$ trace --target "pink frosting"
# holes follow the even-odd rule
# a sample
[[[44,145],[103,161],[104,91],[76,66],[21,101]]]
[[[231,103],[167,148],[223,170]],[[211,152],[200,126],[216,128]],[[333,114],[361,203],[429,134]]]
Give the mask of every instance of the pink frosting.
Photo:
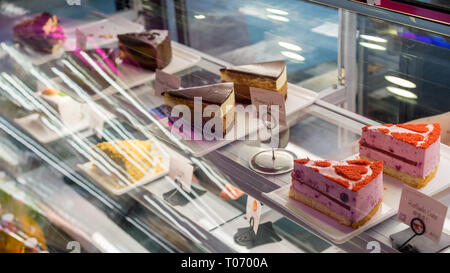
[[[367,215],[382,198],[383,190],[382,172],[368,184],[356,192],[337,183],[325,177],[318,172],[303,164],[295,163],[294,168],[292,186],[294,190],[314,199],[339,214],[344,216],[352,222],[359,221]],[[313,166],[321,171],[328,168]],[[344,161],[339,164],[346,164]],[[332,176],[338,176],[337,174]]]
[[[397,139],[376,129],[381,126],[374,128],[370,127],[369,130],[363,131],[361,137],[359,151],[360,155],[368,157],[375,160],[382,160],[383,163],[399,171],[407,173],[413,176],[422,177],[428,176],[435,168],[439,164],[440,144],[440,137],[437,141],[426,148],[420,148]],[[362,146],[361,143],[365,143],[369,145],[407,159],[411,161],[416,162],[416,166],[381,152],[368,147]]]

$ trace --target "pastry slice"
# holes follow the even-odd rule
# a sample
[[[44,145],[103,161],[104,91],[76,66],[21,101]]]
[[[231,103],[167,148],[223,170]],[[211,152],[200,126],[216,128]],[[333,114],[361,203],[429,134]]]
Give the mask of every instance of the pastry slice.
[[[170,62],[172,58],[171,40],[167,30],[151,30],[141,33],[130,33],[118,35],[119,44],[120,58],[129,63],[136,66],[151,70],[161,69],[167,66]]]
[[[355,229],[363,225],[373,217],[379,208],[381,203],[383,191],[383,178],[382,174],[383,162],[372,162],[364,160],[330,161],[332,160],[320,161],[315,161],[307,159],[299,159],[294,161],[294,169],[292,173],[292,184],[289,193],[289,197],[321,212],[336,220],[341,224],[351,227]]]
[[[14,39],[19,42],[27,45],[37,51],[47,53],[55,53],[63,44],[66,38],[62,27],[60,26],[58,17],[46,12],[38,15],[31,19],[25,20],[14,26],[13,31]]]
[[[236,101],[242,103],[251,104],[250,87],[255,87],[282,93],[286,100],[287,96],[287,82],[286,65],[285,61],[281,60],[279,61],[274,61],[238,66],[229,67],[220,69],[221,79],[224,82],[233,82],[236,95]]]
[[[220,83],[210,85],[186,88],[168,91],[162,93],[163,101],[167,107],[169,112],[171,112],[173,107],[180,105],[184,105],[190,108],[191,115],[190,120],[192,129],[201,130],[204,128],[205,123],[214,118],[220,118],[221,122],[223,135],[231,128],[234,123],[235,113],[235,95],[232,83]],[[204,113],[205,108],[210,105],[215,105],[220,107],[220,117],[213,116],[211,117],[204,117],[203,113]],[[194,97],[202,98],[202,102],[201,107],[194,107]],[[199,126],[195,122],[195,116],[202,118],[201,128],[195,128]],[[169,118],[173,121],[177,118],[172,118],[169,114]]]
[[[156,174],[164,169],[157,163],[153,163],[162,161],[158,158],[154,158],[152,151],[152,144],[150,141],[136,140],[119,140],[121,141],[107,142],[103,142],[91,147],[94,151],[98,149],[101,152],[106,155],[106,159],[111,161],[113,167],[123,175],[130,178],[129,181],[133,183],[143,178],[148,171],[152,168],[155,168]]]
[[[422,188],[433,178],[437,170],[439,164],[440,148],[440,124],[437,123],[433,124],[386,124],[378,126],[367,126],[362,128],[362,134],[359,143],[359,153],[361,159],[374,160],[383,160],[385,173],[402,181],[415,188]]]

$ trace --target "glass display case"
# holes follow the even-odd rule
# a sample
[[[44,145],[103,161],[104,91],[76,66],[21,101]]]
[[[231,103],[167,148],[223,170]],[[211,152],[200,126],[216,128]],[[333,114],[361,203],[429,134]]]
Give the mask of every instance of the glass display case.
[[[291,172],[273,175],[256,172],[250,166],[252,156],[261,151],[272,148],[289,150],[298,157],[319,160],[343,160],[357,156],[363,126],[385,123],[405,123],[416,119],[439,115],[442,129],[440,167],[431,187],[422,191],[446,205],[450,204],[450,182],[443,179],[450,164],[450,117],[450,26],[445,23],[411,16],[352,1],[317,1],[133,0],[71,1],[48,0],[31,4],[27,1],[1,1],[0,6],[0,215],[0,252],[237,252],[242,253],[275,252],[400,252],[395,236],[409,227],[396,219],[401,188],[396,181],[385,184],[383,209],[370,221],[357,229],[337,227],[326,222],[322,216],[296,208],[281,194],[292,182]],[[287,78],[286,126],[278,125],[277,146],[273,146],[272,128],[261,126],[261,120],[243,116],[248,125],[257,124],[254,131],[249,127],[230,138],[211,140],[182,138],[187,135],[173,130],[175,121],[170,120],[161,90],[194,88],[222,83],[221,72],[222,68],[283,59]],[[423,238],[412,240],[407,251],[431,252],[450,251],[445,244],[450,234],[447,220],[440,244],[424,247],[430,244]],[[254,233],[249,223],[247,203],[248,195],[262,203],[258,232]],[[152,51],[146,51],[147,40],[161,39]],[[125,33],[145,33],[137,36],[140,43],[127,40]],[[170,59],[158,47],[170,42]],[[170,87],[172,76],[179,80],[178,86]],[[445,3],[440,3],[438,11],[449,9]],[[261,130],[266,135],[254,137]]]

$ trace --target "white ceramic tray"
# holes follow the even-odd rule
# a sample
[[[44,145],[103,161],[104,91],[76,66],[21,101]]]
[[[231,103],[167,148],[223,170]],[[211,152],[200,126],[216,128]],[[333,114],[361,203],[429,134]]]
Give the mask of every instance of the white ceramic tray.
[[[155,173],[153,169],[149,170],[142,178],[135,183],[131,183],[127,185],[122,185],[118,183],[117,178],[100,173],[101,172],[94,171],[93,166],[94,163],[90,161],[83,164],[79,164],[77,165],[81,172],[86,175],[98,184],[114,195],[120,195],[125,193],[133,189],[151,182],[156,180],[168,174],[169,170],[170,159],[167,153],[158,145],[160,147],[152,147],[152,150],[157,148],[162,158],[161,164],[164,169],[158,173]]]
[[[287,122],[291,121],[295,118],[295,114],[299,112],[302,109],[314,103],[318,95],[316,92],[310,91],[294,84],[288,84],[288,98],[286,101],[286,108]],[[235,130],[237,131],[234,138],[230,139],[208,141],[198,140],[184,140],[183,143],[193,150],[193,156],[200,157],[208,153],[218,149],[238,139],[242,139],[246,136],[257,132],[258,127],[252,126],[251,130],[246,130],[239,125],[240,130]],[[236,113],[236,120],[246,120],[246,124],[258,123],[260,127],[264,125],[254,116],[251,117],[245,116],[245,112],[237,110]],[[167,119],[162,119],[161,122],[165,122],[164,126],[170,130],[167,124]],[[150,125],[150,128],[155,129],[156,125]],[[161,137],[165,137],[160,131]]]
[[[39,117],[39,114],[35,113],[22,118],[15,119],[16,124],[17,124],[36,139],[41,143],[46,144],[67,136],[72,134],[78,132],[88,129],[90,122],[89,118],[90,117],[86,116],[78,122],[69,126],[65,126],[61,131],[57,132],[53,131],[42,123]]]
[[[155,76],[155,72],[148,70],[143,69],[127,64],[118,64],[117,66],[120,73],[120,78],[116,81],[120,87],[124,88],[125,90],[131,88],[141,85],[150,81],[154,80]],[[200,61],[201,57],[190,52],[177,45],[176,43],[172,43],[172,59],[168,66],[161,70],[167,73],[173,74],[193,66]],[[111,86],[102,91],[102,94],[108,96],[119,92],[117,89]],[[102,98],[98,95],[91,97],[95,100]]]
[[[288,197],[288,193],[290,185],[286,185],[269,193],[263,193],[264,196],[278,204],[290,213],[295,218],[309,225],[316,231],[326,238],[337,244],[341,244],[387,219],[391,217],[397,213],[401,195],[402,188],[407,185],[400,181],[388,175],[384,175],[383,178],[384,187],[383,200],[379,211],[365,224],[361,227],[355,230],[341,225],[336,221],[325,215],[307,206]],[[434,195],[450,187],[450,147],[441,143],[441,154],[440,163],[436,174],[433,180],[426,186],[418,191],[430,196]],[[356,156],[347,159],[356,158]]]

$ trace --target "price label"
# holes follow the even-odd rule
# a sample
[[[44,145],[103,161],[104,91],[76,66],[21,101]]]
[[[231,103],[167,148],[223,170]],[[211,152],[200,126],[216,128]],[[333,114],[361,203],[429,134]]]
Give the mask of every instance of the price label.
[[[448,207],[436,200],[414,189],[405,186],[403,189],[400,202],[398,214],[398,220],[410,226],[417,235],[424,235],[439,244],[446,216]]]
[[[268,117],[278,117],[278,120],[274,122],[276,122],[282,126],[286,126],[287,122],[284,96],[283,94],[272,91],[259,88],[250,87],[250,92],[252,104],[257,108],[258,118],[264,113],[260,113],[261,106],[265,105],[267,110]],[[272,121],[269,118],[268,121]]]
[[[174,155],[170,155],[170,160],[169,177],[173,179],[174,180],[178,179],[181,183],[181,186],[183,190],[189,193],[191,189],[192,180],[193,172],[193,166],[185,159],[179,156]]]
[[[258,229],[260,221],[261,211],[261,204],[260,202],[249,195],[248,195],[247,199],[246,210],[246,216],[249,221],[250,227],[252,228],[256,236]]]
[[[155,95],[157,96],[161,96],[161,94],[165,91],[170,90],[179,89],[181,85],[181,79],[178,77],[168,73],[162,71],[158,69],[157,68],[155,75],[155,82],[154,86],[155,90]]]

